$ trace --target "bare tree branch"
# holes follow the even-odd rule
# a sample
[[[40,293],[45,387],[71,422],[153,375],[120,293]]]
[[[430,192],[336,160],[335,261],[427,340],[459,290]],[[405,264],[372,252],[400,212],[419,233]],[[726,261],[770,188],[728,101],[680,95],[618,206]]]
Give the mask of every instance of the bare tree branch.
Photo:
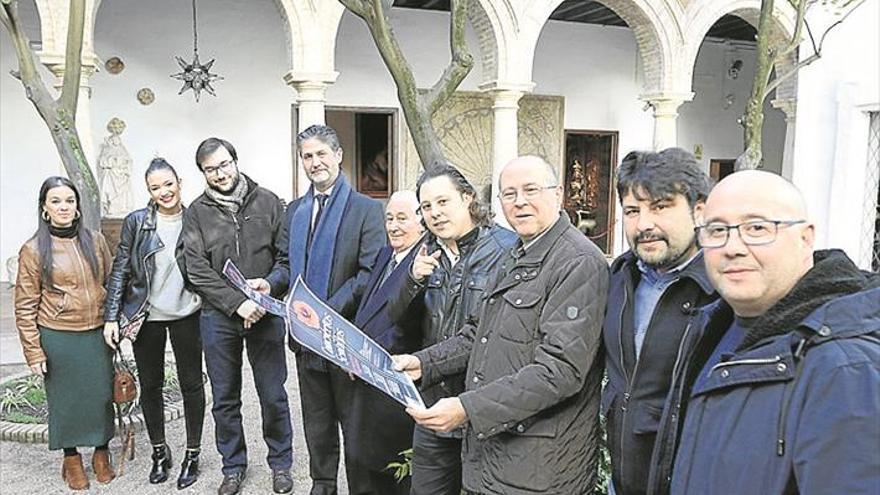
[[[62,90],[59,100],[60,107],[70,115],[71,122],[75,122],[76,109],[78,101],[82,70],[82,51],[84,31],[85,7],[85,0],[70,0],[69,9],[69,18],[66,47],[64,76]]]
[[[13,41],[19,64],[18,77],[24,87],[26,95],[46,124],[68,176],[76,186],[80,193],[84,225],[92,229],[100,229],[100,203],[98,186],[83,151],[80,138],[75,125],[76,106],[79,86],[81,63],[81,50],[84,27],[84,0],[71,0],[71,13],[68,26],[68,33],[74,31],[73,35],[68,36],[66,60],[68,64],[61,97],[56,101],[48,90],[37,68],[37,63],[29,41],[21,28],[22,24],[18,14],[17,0],[0,0],[0,19]],[[71,89],[74,96],[65,100],[65,107],[61,104],[66,95],[71,95]],[[83,13],[78,15],[74,8],[80,9]],[[80,68],[72,71],[72,65]],[[74,46],[80,47],[77,52]]]
[[[366,20],[366,18],[370,9],[369,5],[363,0],[339,0],[346,8],[359,17]]]
[[[464,33],[466,18],[466,1],[456,0],[452,3],[452,15],[450,33],[450,44],[452,59],[439,80],[427,93],[419,91],[413,72],[396,38],[388,18],[387,10],[392,4],[386,0],[339,0],[346,8],[359,17],[367,24],[379,52],[395,83],[399,101],[415,147],[424,166],[443,159],[443,152],[431,119],[432,115],[455,90],[473,66],[473,59],[467,51]]]
[[[768,83],[763,94],[763,99],[765,99],[783,82],[796,74],[802,68],[814,62],[820,58],[820,54],[816,53],[804,60],[797,63],[794,68],[791,69],[781,75],[776,76],[773,80]]]
[[[19,78],[24,86],[27,98],[32,101],[41,117],[48,122],[54,112],[54,100],[41,78],[37,70],[37,64],[33,53],[30,48],[30,41],[21,28],[22,23],[18,11],[17,1],[2,4],[3,18],[3,24],[7,29],[14,46],[19,63]]]
[[[465,30],[467,15],[468,0],[452,0],[451,7],[450,34],[450,43],[451,59],[449,64],[444,71],[440,78],[425,96],[431,114],[436,112],[462,82],[473,66],[473,58],[468,50],[465,35]]]
[[[803,24],[806,29],[813,48],[813,53],[807,58],[797,63],[794,68],[781,75],[777,75],[766,87],[764,93],[764,98],[768,98],[776,88],[783,82],[796,74],[801,69],[821,58],[824,42],[829,33],[844,22],[846,18],[850,16],[854,10],[864,3],[864,0],[854,0],[845,3],[844,8],[852,4],[856,4],[850,8],[837,20],[828,27],[823,33],[818,44],[816,42],[811,29],[807,20],[803,18]]]

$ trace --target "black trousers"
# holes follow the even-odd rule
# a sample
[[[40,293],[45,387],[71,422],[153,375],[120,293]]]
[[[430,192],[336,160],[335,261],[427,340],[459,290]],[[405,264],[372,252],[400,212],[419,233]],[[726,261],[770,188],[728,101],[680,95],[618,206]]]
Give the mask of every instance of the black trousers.
[[[337,476],[339,460],[339,428],[342,428],[344,442],[348,441],[352,427],[350,402],[354,383],[346,372],[334,365],[320,362],[320,357],[302,350],[297,356],[297,369],[306,443],[309,454],[309,472],[313,482],[309,495],[337,495]],[[358,495],[371,493],[370,472],[347,454],[345,460],[346,473],[350,495]]]
[[[461,439],[437,436],[432,430],[416,425],[413,436],[412,485],[411,495],[460,495],[462,484]]]
[[[146,321],[133,344],[133,349],[141,387],[140,401],[150,441],[154,445],[165,443],[164,404],[163,394],[166,333],[170,340],[176,363],[177,374],[183,399],[187,441],[187,448],[196,449],[200,447],[205,409],[205,394],[203,384],[202,359],[202,348],[199,327],[199,311],[193,314],[178,320],[166,321]]]
[[[247,451],[242,421],[241,406],[242,368],[245,348],[253,373],[254,382],[260,404],[263,438],[268,448],[267,463],[272,470],[289,470],[292,464],[292,428],[287,394],[284,386],[287,376],[284,323],[280,317],[266,315],[248,330],[244,329],[242,319],[236,315],[232,318],[211,308],[202,310],[201,329],[207,370],[211,382],[213,397],[212,413],[215,421],[215,434],[218,452],[222,455],[223,475],[244,471],[247,466]]]
[[[399,482],[394,478],[393,472],[389,470],[381,471],[370,470],[369,475],[371,486],[370,495],[409,495],[411,490],[411,476],[408,476]]]

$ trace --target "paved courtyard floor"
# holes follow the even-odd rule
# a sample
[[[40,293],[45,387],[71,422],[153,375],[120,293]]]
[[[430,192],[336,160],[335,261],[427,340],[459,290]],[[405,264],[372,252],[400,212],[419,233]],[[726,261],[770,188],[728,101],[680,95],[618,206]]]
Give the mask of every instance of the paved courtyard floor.
[[[169,482],[151,486],[147,481],[147,473],[150,466],[150,444],[144,429],[136,433],[136,459],[126,462],[124,474],[106,486],[98,483],[90,473],[91,490],[77,493],[118,494],[130,495],[175,493],[188,494],[214,494],[222,479],[220,458],[214,446],[214,424],[209,405],[205,418],[201,462],[202,474],[198,482],[186,490],[177,491],[175,482],[185,445],[184,422],[182,418],[169,422],[166,426],[166,436],[173,455],[174,465]],[[46,444],[25,444],[13,442],[0,442],[0,494],[18,495],[31,494],[60,494],[69,492],[60,475],[61,451],[49,451]],[[242,494],[271,494],[271,474],[265,459],[267,451],[261,435],[260,411],[250,367],[244,358],[245,366],[243,374],[242,411],[248,447],[249,468]],[[11,289],[4,285],[0,290],[0,381],[27,371],[23,358],[14,323]],[[307,494],[310,487],[308,472],[308,455],[305,445],[294,358],[289,351],[287,362],[289,374],[286,386],[288,392],[294,429],[294,465],[292,471],[295,483],[294,494]],[[339,481],[341,494],[348,493],[344,472],[340,466]],[[122,449],[116,438],[110,444],[111,453],[118,454]],[[91,452],[83,456],[88,471]],[[168,353],[168,361],[174,358]],[[118,458],[113,463],[118,466]]]

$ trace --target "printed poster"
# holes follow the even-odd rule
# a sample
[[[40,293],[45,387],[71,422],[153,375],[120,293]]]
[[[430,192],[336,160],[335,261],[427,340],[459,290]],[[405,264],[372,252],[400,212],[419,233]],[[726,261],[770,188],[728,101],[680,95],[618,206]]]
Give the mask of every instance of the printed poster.
[[[425,408],[424,402],[412,380],[404,373],[394,370],[390,353],[337,313],[313,293],[299,276],[284,302],[251,289],[247,284],[245,278],[230,259],[226,261],[223,273],[234,285],[268,312],[280,316],[284,319],[288,335],[308,349],[358,377],[406,406]]]

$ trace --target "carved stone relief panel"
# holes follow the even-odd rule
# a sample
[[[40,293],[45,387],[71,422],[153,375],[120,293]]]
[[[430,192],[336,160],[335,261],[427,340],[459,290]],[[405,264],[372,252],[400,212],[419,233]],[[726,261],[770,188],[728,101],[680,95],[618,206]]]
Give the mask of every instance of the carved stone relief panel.
[[[492,96],[481,92],[456,92],[434,116],[433,121],[447,158],[463,172],[479,191],[484,192],[491,186],[493,125]],[[537,155],[544,158],[550,163],[561,168],[564,143],[564,98],[560,96],[529,95],[523,96],[519,103],[518,120],[518,153]],[[400,188],[413,189],[421,171],[421,163],[405,123],[402,130],[402,168],[399,172]]]

